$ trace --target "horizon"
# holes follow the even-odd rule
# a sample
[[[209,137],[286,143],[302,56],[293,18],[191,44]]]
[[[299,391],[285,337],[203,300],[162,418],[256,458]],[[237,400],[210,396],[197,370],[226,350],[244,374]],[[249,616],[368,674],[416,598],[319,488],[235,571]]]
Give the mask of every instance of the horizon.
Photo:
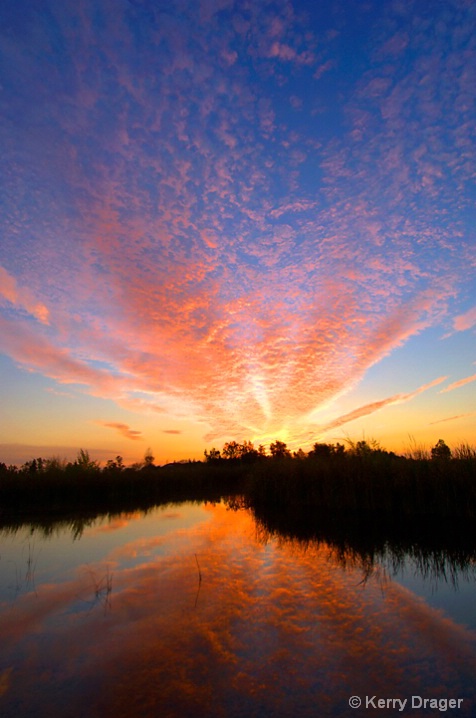
[[[277,439],[308,452],[313,443],[375,438],[387,450],[403,453],[411,441],[431,449],[442,436],[449,446],[476,443],[475,185],[476,5],[465,0],[445,0],[430,8],[424,0],[356,3],[338,0],[325,5],[300,0],[250,4],[245,0],[173,0],[164,8],[150,0],[45,1],[39,11],[27,0],[7,0],[0,8],[0,84],[2,163],[0,230],[0,446],[21,457],[36,447],[71,452],[82,446],[103,462],[120,454],[128,464],[140,461],[150,446],[158,463],[203,457],[203,450],[234,440],[266,444]]]
[[[4,463],[7,467],[14,466],[20,468],[30,461],[41,458],[46,460],[53,459],[72,463],[77,459],[80,452],[84,450],[90,457],[91,461],[97,461],[102,469],[109,460],[114,460],[119,457],[123,459],[125,468],[129,468],[144,462],[144,458],[146,454],[150,455],[149,448],[152,453],[153,459],[152,464],[159,467],[172,463],[194,462],[199,461],[206,463],[205,450],[218,449],[221,453],[224,444],[229,443],[224,441],[223,445],[205,448],[200,455],[177,458],[169,458],[164,461],[157,461],[153,451],[149,446],[140,457],[136,455],[123,456],[119,453],[99,448],[90,450],[86,447],[44,446],[26,446],[19,444],[0,444],[0,464]],[[407,442],[401,451],[396,451],[385,446],[374,437],[363,438],[355,440],[348,436],[344,436],[334,441],[317,441],[305,450],[300,447],[285,446],[293,453],[303,449],[305,454],[312,450],[314,444],[343,445],[346,451],[356,443],[362,441],[371,446],[387,452],[392,452],[399,456],[408,456],[416,451],[422,454],[427,454],[430,459],[431,450],[441,441],[447,444],[453,455],[458,448],[469,447],[476,453],[476,445],[465,442],[456,442],[448,445],[446,441],[440,438],[432,444],[427,445],[416,442],[414,437],[409,436]],[[269,443],[264,445],[266,456],[271,458]],[[257,450],[259,445],[257,444],[253,446]],[[236,441],[230,438],[230,442]],[[227,460],[222,455],[222,459]]]

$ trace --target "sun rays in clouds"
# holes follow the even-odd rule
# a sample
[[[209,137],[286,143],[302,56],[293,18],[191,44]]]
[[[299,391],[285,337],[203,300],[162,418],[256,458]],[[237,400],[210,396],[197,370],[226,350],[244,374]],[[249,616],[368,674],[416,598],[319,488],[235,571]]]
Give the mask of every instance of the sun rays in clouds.
[[[475,309],[468,305],[468,282],[475,247],[468,227],[474,144],[474,11],[466,3],[448,0],[431,20],[418,2],[412,12],[396,7],[307,9],[299,2],[250,7],[239,0],[220,3],[171,3],[165,10],[152,3],[74,4],[68,0],[59,9],[48,3],[40,17],[24,2],[24,14],[6,12],[4,25],[17,37],[14,45],[3,35],[8,103],[3,130],[7,200],[0,257],[2,350],[21,366],[131,410],[199,422],[205,439],[284,436],[296,442],[398,402],[402,403],[438,384],[438,375],[389,389],[387,395],[323,421],[319,413],[356,386],[373,366],[431,326],[471,332]],[[100,420],[131,440],[127,423]],[[444,392],[473,380],[451,376]],[[351,63],[346,48],[352,39],[355,54]]]

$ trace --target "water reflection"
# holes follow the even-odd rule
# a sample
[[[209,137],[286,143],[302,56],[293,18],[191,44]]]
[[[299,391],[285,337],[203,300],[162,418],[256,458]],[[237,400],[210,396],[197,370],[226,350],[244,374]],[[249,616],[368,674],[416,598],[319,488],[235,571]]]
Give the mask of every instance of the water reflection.
[[[329,543],[280,540],[245,511],[232,511],[220,504],[159,510],[142,520],[133,515],[110,526],[101,523],[85,529],[80,543],[92,553],[104,541],[101,558],[91,563],[87,554],[69,572],[50,575],[44,562],[48,542],[43,542],[36,565],[35,588],[3,604],[0,619],[2,650],[0,669],[0,712],[2,716],[197,716],[335,716],[368,715],[368,710],[349,711],[349,696],[465,698],[457,716],[473,716],[476,705],[473,684],[476,665],[476,636],[391,580],[384,585],[369,572],[365,582],[358,554],[346,554]],[[64,534],[56,536],[61,552],[72,549]]]
[[[459,581],[476,575],[476,535],[473,522],[450,521],[446,523],[433,520],[426,522],[420,518],[412,523],[398,521],[391,523],[387,518],[380,522],[375,515],[368,517],[360,515],[330,515],[328,511],[319,515],[314,508],[309,514],[304,510],[297,515],[273,510],[273,506],[260,506],[252,505],[251,510],[264,542],[272,539],[299,544],[301,547],[325,545],[331,548],[333,558],[345,567],[349,564],[361,568],[364,578],[387,571],[392,575],[396,575],[410,563],[419,576],[436,584],[443,581],[457,588]],[[246,501],[237,497],[229,502],[232,509],[239,510],[247,505]]]

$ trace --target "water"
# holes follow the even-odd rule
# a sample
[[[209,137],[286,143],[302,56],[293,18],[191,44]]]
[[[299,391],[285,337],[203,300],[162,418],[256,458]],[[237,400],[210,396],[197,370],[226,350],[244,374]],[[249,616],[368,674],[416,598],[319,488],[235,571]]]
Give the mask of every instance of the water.
[[[266,534],[246,510],[232,511],[222,504],[185,504],[154,509],[149,515],[130,514],[111,521],[97,520],[75,539],[70,529],[60,529],[47,538],[26,528],[1,536],[0,563],[0,715],[4,718],[51,717],[86,718],[221,716],[225,717],[298,716],[438,715],[475,716],[476,637],[475,570],[448,582],[431,573],[423,580],[421,567],[405,561],[392,579],[390,566],[380,566],[365,574],[355,556],[338,554],[331,546],[299,543]],[[349,708],[349,697],[358,696],[364,703],[361,709]],[[444,704],[444,699],[462,699],[459,709]],[[379,709],[377,700],[399,700]],[[441,702],[432,707],[422,703],[425,698]]]

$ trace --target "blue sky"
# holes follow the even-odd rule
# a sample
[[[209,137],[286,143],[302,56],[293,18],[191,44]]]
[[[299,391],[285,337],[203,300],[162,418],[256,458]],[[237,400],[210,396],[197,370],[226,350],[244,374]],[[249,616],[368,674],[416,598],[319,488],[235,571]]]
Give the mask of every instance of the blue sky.
[[[225,0],[162,3],[145,0],[34,2],[5,0],[0,9],[1,102],[0,339],[3,417],[0,438],[6,460],[23,461],[37,452],[66,454],[83,445],[104,460],[118,452],[135,461],[150,445],[159,461],[201,455],[204,447],[243,437],[262,444],[281,437],[294,448],[318,441],[373,436],[390,448],[402,450],[411,434],[420,443],[475,441],[475,164],[476,10],[466,0],[320,3]]]

